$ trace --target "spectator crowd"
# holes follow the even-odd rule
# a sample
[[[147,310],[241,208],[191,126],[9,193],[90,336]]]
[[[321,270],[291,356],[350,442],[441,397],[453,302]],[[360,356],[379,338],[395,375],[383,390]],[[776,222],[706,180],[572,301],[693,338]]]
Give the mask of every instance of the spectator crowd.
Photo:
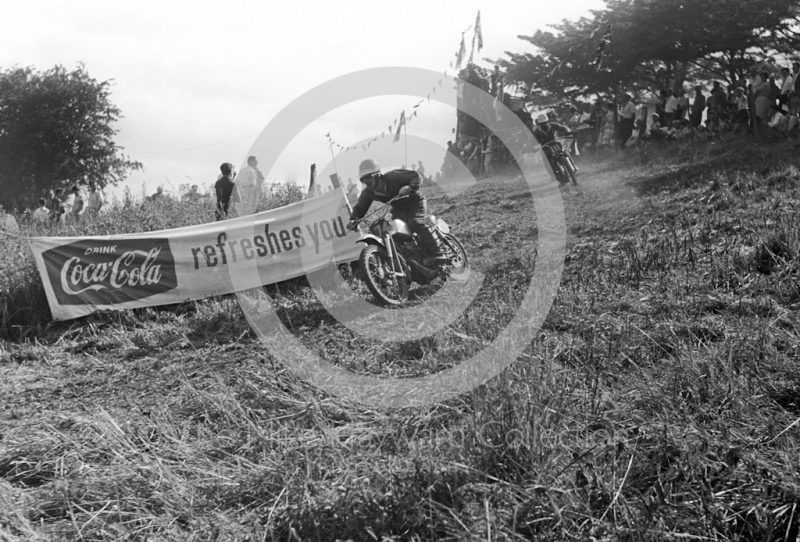
[[[636,99],[630,94],[622,94],[618,104],[601,99],[558,104],[545,113],[549,121],[568,127],[575,134],[570,148],[574,154],[602,152],[609,149],[622,149],[649,142],[679,140],[693,137],[707,140],[730,137],[734,134],[751,134],[763,139],[776,138],[800,139],[800,62],[793,62],[791,66],[780,66],[772,61],[750,67],[746,76],[732,84],[724,86],[718,81],[712,81],[710,89],[702,84],[684,85],[655,92],[639,92]],[[478,107],[478,100],[469,96],[468,89],[459,89],[459,127],[456,141],[449,141],[441,174],[452,176],[462,166],[477,178],[490,175],[513,161],[512,154],[538,150],[523,148],[524,134],[508,132],[510,123],[503,123],[507,110],[496,105],[501,103],[511,110],[528,130],[533,131],[532,114],[525,99],[514,98],[504,94],[503,76],[496,65],[492,73],[470,64],[460,75],[461,79],[494,96],[497,123],[493,126],[479,124],[460,110]],[[510,148],[498,141],[498,133],[511,143]]]

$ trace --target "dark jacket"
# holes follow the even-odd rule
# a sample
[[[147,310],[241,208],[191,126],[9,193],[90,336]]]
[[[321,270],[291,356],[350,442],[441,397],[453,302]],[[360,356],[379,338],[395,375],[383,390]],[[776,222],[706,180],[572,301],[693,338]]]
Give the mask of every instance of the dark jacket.
[[[557,132],[566,133],[570,133],[570,129],[561,124],[550,122],[548,124],[548,130],[542,129],[541,125],[537,125],[533,132],[534,136],[540,145],[543,145],[552,141],[555,140],[555,136]]]
[[[351,214],[351,220],[360,219],[365,215],[374,201],[385,203],[397,196],[401,188],[409,185],[413,191],[409,198],[398,201],[395,205],[399,207],[409,207],[423,202],[424,198],[418,191],[422,181],[421,177],[416,171],[399,169],[385,173],[379,176],[374,190],[369,188],[364,188]]]
[[[234,187],[234,184],[228,176],[224,176],[215,183],[215,191],[217,200],[218,208],[227,212]]]

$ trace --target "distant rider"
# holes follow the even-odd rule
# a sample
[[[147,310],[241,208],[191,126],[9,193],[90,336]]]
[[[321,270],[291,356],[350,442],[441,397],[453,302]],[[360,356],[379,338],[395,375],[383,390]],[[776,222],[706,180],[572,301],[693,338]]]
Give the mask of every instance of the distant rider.
[[[561,133],[568,135],[575,135],[567,127],[561,124],[549,121],[546,115],[540,114],[536,120],[536,127],[533,131],[533,134],[539,144],[542,145],[545,155],[553,166],[553,145],[545,145],[556,140],[556,134]],[[577,169],[572,162],[573,169],[577,172]],[[570,163],[572,161],[570,156]]]
[[[392,218],[402,220],[408,224],[410,230],[418,235],[420,248],[428,255],[421,264],[428,266],[448,260],[441,252],[433,235],[425,224],[426,204],[424,197],[419,191],[423,179],[417,171],[398,169],[382,174],[379,165],[374,160],[366,159],[359,166],[359,181],[365,185],[353,209],[347,227],[351,230],[354,226],[354,221],[362,218],[367,212],[374,201],[386,203],[396,196],[408,196],[391,203]]]

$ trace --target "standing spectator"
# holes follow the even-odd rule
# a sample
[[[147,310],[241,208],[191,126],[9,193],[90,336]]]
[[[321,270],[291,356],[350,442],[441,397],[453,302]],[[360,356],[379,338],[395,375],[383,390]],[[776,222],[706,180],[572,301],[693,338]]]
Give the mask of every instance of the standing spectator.
[[[668,97],[667,96],[667,91],[661,90],[659,93],[659,100],[656,106],[656,114],[658,114],[660,124],[664,125],[666,118],[665,108]]]
[[[358,186],[354,183],[352,178],[348,178],[348,184],[346,189],[346,193],[348,200],[353,199],[358,199],[359,195],[359,190]]]
[[[417,172],[419,173],[423,180],[427,179],[425,176],[425,169],[422,161],[420,160],[418,161],[418,165]]]
[[[728,99],[724,90],[723,90],[719,81],[714,81],[711,95],[707,101],[707,105],[709,110],[713,109],[717,117],[723,116],[727,111],[728,105]]]
[[[45,198],[40,198],[38,202],[40,206],[33,212],[33,219],[35,223],[43,224],[47,222],[50,216],[50,211],[48,207]]]
[[[794,88],[794,78],[790,71],[787,67],[781,69],[783,80],[780,91],[779,104],[783,106],[788,105],[790,96]]]
[[[157,189],[156,193],[152,194],[149,199],[152,201],[155,201],[160,199],[164,197],[164,190],[163,186],[158,186]]]
[[[695,85],[695,97],[691,107],[691,122],[693,127],[695,128],[699,127],[702,121],[702,114],[706,107],[706,99],[702,91],[702,85]]]
[[[765,125],[768,120],[769,110],[769,103],[770,87],[765,76],[759,73],[756,67],[752,66],[749,71],[750,75],[750,83],[752,90],[754,100],[755,124],[755,128],[758,133],[761,126]]]
[[[672,122],[675,118],[678,105],[677,99],[671,89],[666,89],[666,97],[667,97],[664,109],[665,115],[665,120],[664,124],[668,127],[672,125]]]
[[[236,176],[236,184],[240,195],[241,201],[235,204],[237,217],[256,212],[264,180],[264,176],[257,167],[258,163],[256,156],[249,156],[247,160],[248,165],[239,172]]]
[[[690,105],[689,104],[689,100],[684,89],[678,89],[676,97],[677,97],[678,107],[677,105],[676,119],[681,121],[685,120],[688,114]]]
[[[494,163],[494,159],[495,147],[493,138],[495,137],[490,133],[485,140],[484,147],[482,151],[484,164],[484,170],[487,176],[493,173],[495,168]]]
[[[57,207],[54,202],[55,198],[54,191],[52,190],[48,190],[47,195],[45,199],[46,201],[46,205],[50,213],[51,219],[54,212],[56,211]]]
[[[602,106],[601,111],[601,122],[600,135],[597,141],[597,148],[601,148],[615,145],[614,121],[613,104],[608,104],[609,107]]]
[[[595,103],[592,112],[592,118],[591,122],[593,129],[592,143],[595,148],[599,145],[599,141],[602,131],[602,125],[604,112],[601,100],[598,99]]]
[[[780,95],[780,88],[777,84],[774,76],[768,75],[769,74],[764,74],[768,79],[770,91],[769,95],[770,105],[777,103]]]
[[[55,223],[62,223],[65,211],[62,199],[62,194],[63,190],[61,188],[57,188],[53,193],[53,197],[51,201],[51,220]]]
[[[63,192],[61,197],[62,203],[62,207],[64,210],[64,215],[71,215],[73,206],[75,201],[75,192],[76,188],[74,185],[69,191]],[[66,216],[62,216],[62,223],[66,218]]]
[[[231,199],[234,188],[234,184],[231,178],[233,168],[230,163],[223,163],[220,167],[222,175],[215,183],[215,191],[217,202],[216,217],[218,221],[226,219],[228,216]]]
[[[96,184],[94,181],[90,181],[89,186],[90,190],[88,198],[87,212],[94,214],[98,214],[104,203],[104,199],[102,194],[99,190],[98,192]]]
[[[800,94],[800,62],[793,62],[792,67],[793,87],[792,93],[796,94]]]
[[[750,116],[748,100],[744,90],[742,87],[736,87],[734,92],[736,107],[736,124],[734,127],[734,132],[746,131],[749,122]]]
[[[620,142],[624,147],[628,141],[632,136],[636,114],[636,106],[629,94],[625,94],[623,98],[623,105],[622,116],[620,124]]]
[[[492,73],[490,76],[491,90],[491,94],[496,97],[502,83],[502,75],[499,70],[499,66],[495,65]]]
[[[589,103],[579,106],[579,122],[577,128],[577,134],[576,145],[579,153],[582,152],[585,146],[592,143],[593,129],[593,120],[592,115],[590,112],[591,107]]]
[[[73,202],[71,210],[71,214],[73,218],[78,219],[84,210],[85,203],[78,186],[74,185],[71,190],[73,195]]]
[[[451,141],[447,141],[447,151],[445,154],[442,170],[442,176],[445,178],[449,178],[453,173],[455,169],[456,160],[460,160],[460,151],[457,145]]]
[[[467,167],[472,174],[477,177],[480,173],[481,159],[481,149],[480,140],[473,140],[471,138],[465,150],[465,154],[467,157]]]

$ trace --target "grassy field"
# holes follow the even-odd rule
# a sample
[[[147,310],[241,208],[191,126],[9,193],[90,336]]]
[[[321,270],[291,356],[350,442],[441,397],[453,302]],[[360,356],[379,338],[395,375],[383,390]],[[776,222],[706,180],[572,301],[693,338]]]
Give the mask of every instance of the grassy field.
[[[55,326],[40,315],[44,301],[24,247],[4,251],[3,331],[16,342],[0,342],[0,540],[278,540],[283,541],[388,540],[753,540],[796,541],[800,533],[800,262],[800,159],[793,143],[759,145],[747,139],[691,145],[681,143],[581,162],[580,188],[563,191],[569,250],[557,298],[537,338],[505,373],[458,399],[423,409],[383,410],[353,404],[313,388],[295,376],[256,338],[234,296],[171,307],[98,315]],[[486,281],[459,319],[429,337],[390,344],[356,335],[329,315],[310,289],[297,282],[267,289],[281,319],[304,345],[325,359],[362,374],[397,376],[429,374],[460,363],[497,337],[517,311],[534,273],[537,227],[531,195],[519,179],[510,174],[484,181],[454,199],[432,191],[429,205],[454,227]],[[151,230],[175,224],[144,224]]]

